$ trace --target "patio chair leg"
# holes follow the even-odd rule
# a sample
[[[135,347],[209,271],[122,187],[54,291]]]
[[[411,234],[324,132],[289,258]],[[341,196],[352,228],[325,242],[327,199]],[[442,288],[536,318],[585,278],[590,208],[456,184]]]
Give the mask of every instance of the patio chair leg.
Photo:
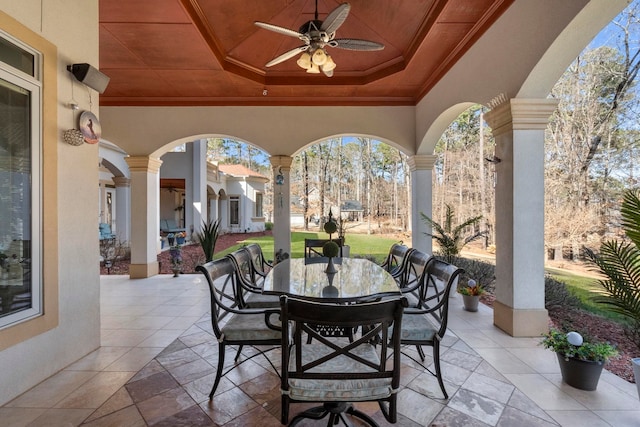
[[[422,362],[424,363],[425,359],[425,355],[423,350],[421,346],[420,345],[416,345],[417,351],[420,357]]]
[[[243,345],[239,345],[238,348],[236,355],[234,359],[235,362],[237,362],[241,354],[242,348],[243,350]]]
[[[436,374],[437,379],[440,387],[445,399],[448,399],[448,395],[445,388],[442,376],[441,369],[439,351],[439,342],[435,341],[433,348],[434,362]]]
[[[225,348],[224,344],[220,343],[219,344],[218,364],[217,368],[216,377],[213,386],[209,395],[209,399],[211,400],[218,386],[221,379],[224,365],[225,353]]]

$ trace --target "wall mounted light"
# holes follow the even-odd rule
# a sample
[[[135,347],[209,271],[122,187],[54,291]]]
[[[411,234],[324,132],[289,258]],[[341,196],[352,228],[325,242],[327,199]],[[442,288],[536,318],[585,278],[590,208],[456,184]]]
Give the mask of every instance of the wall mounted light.
[[[278,172],[275,178],[275,181],[276,185],[284,185],[285,178],[280,167],[278,168]]]
[[[67,66],[67,70],[71,72],[77,80],[97,91],[101,94],[105,91],[110,79],[110,78],[89,64],[87,63],[71,64]]]

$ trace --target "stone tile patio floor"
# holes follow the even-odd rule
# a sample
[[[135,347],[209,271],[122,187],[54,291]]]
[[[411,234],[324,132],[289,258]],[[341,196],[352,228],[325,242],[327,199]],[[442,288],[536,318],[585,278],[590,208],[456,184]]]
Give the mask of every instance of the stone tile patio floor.
[[[233,370],[222,380],[213,400],[209,402],[208,393],[214,380],[218,349],[208,319],[209,303],[206,285],[199,275],[183,275],[177,278],[162,275],[147,279],[129,280],[128,276],[101,276],[101,347],[0,408],[0,424],[7,427],[30,426],[280,426],[279,380],[262,357],[257,357]],[[476,314],[464,311],[458,294],[450,301],[450,334],[442,351],[443,371],[450,399],[443,400],[436,379],[406,358],[402,370],[402,388],[399,394],[399,426],[608,426],[623,427],[640,426],[640,403],[635,386],[606,371],[602,375],[597,391],[580,391],[562,383],[555,354],[538,346],[538,338],[512,338],[492,325],[492,309],[482,305]],[[383,425],[387,425],[375,403],[357,403],[358,408],[373,415]],[[308,407],[303,405],[293,405],[291,416]],[[279,356],[276,349],[270,356],[277,366]],[[319,423],[303,423],[299,425],[326,425],[325,419]],[[226,360],[232,361],[234,354],[230,350]]]

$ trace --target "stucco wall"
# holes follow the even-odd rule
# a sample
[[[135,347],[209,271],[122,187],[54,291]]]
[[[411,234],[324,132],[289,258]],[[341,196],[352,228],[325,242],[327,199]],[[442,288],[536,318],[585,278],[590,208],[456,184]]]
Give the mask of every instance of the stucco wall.
[[[72,98],[72,78],[66,68],[68,64],[86,62],[98,67],[98,0],[60,0],[53,2],[37,0],[0,0],[0,10],[10,17],[0,15],[0,29],[19,28],[23,33],[31,31],[52,43],[58,49],[53,72],[57,71],[57,93],[53,102],[46,104],[43,113],[56,129],[57,140],[48,141],[57,154],[57,162],[55,156],[43,158],[46,165],[53,158],[55,163],[51,169],[56,170],[57,188],[48,189],[44,203],[45,227],[57,227],[57,239],[45,243],[45,261],[57,259],[56,277],[44,277],[47,282],[58,281],[58,295],[49,293],[43,297],[57,300],[58,324],[46,332],[33,335],[24,324],[0,332],[0,339],[11,333],[29,338],[0,351],[0,405],[5,403],[91,351],[99,346],[100,339],[98,251],[98,235],[96,231],[98,211],[96,191],[98,187],[98,146],[94,145],[71,146],[61,140],[61,130],[77,127],[78,113],[64,107]],[[92,91],[92,108],[90,104],[88,90],[76,81],[73,96],[81,111],[90,109],[98,115],[98,95]],[[47,219],[57,217],[55,224],[48,224]],[[49,209],[57,204],[57,211]],[[11,17],[21,24],[16,26]],[[57,203],[49,203],[53,198]]]

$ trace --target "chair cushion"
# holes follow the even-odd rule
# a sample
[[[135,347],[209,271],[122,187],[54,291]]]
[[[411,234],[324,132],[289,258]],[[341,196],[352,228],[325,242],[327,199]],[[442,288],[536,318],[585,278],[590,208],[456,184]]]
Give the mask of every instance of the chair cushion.
[[[279,308],[280,306],[279,296],[275,295],[268,295],[260,294],[253,292],[249,292],[246,298],[247,308]]]
[[[225,338],[232,341],[246,340],[247,341],[270,340],[280,340],[281,336],[281,331],[268,328],[265,323],[265,318],[264,314],[236,314],[234,313],[222,328],[222,332]],[[277,315],[273,315],[269,318],[276,326],[280,326],[279,319]]]
[[[392,394],[391,378],[322,380],[311,379],[289,378],[289,395],[293,400],[308,401],[365,401],[381,399],[388,397]],[[356,372],[376,372],[346,356],[338,356],[307,372],[324,372],[333,373]],[[332,351],[322,344],[304,344],[303,358],[306,363],[315,360]],[[379,364],[379,358],[373,346],[368,345],[355,348],[353,353]],[[295,370],[295,345],[291,350],[291,355],[289,369],[291,371]]]
[[[432,341],[437,333],[437,329],[425,314],[412,314],[405,312],[402,319],[401,336],[401,340],[414,341]]]

